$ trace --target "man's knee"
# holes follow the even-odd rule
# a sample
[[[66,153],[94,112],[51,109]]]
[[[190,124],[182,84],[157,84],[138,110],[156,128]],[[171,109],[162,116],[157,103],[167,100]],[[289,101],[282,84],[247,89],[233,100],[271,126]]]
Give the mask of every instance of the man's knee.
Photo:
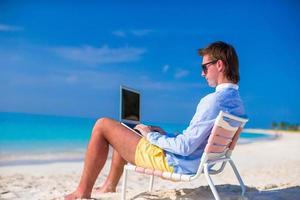
[[[96,129],[105,129],[105,128],[110,126],[114,121],[113,119],[105,117],[101,118],[100,118],[96,121],[95,126]]]

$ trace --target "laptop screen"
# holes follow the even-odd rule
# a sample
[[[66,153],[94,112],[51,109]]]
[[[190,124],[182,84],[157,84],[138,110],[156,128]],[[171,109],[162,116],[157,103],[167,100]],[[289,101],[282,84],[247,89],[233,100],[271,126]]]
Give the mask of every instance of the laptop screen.
[[[140,93],[137,91],[124,86],[121,86],[120,89],[121,89],[120,94],[121,103],[120,108],[121,114],[120,112],[121,121],[126,123],[137,124],[140,122]]]

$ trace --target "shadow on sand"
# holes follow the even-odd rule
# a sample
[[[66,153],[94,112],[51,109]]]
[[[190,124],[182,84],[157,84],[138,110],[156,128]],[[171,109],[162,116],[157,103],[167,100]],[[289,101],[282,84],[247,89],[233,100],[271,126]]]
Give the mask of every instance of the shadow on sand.
[[[300,195],[300,186],[296,186],[292,187],[279,189],[280,188],[275,188],[267,190],[259,190],[255,188],[251,187],[246,187],[246,193],[244,197],[240,195],[241,193],[240,186],[227,184],[225,185],[218,185],[217,189],[222,200],[285,200],[292,199],[290,200],[299,199]],[[214,198],[209,187],[207,186],[203,186],[193,189],[181,189],[160,191],[158,190],[151,193],[147,192],[141,193],[131,198],[140,200],[145,199],[158,200],[214,200]]]

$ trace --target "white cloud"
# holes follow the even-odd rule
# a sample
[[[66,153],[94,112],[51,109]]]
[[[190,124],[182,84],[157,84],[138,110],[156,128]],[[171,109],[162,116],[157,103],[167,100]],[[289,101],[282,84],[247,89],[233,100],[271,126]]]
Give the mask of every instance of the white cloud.
[[[162,90],[177,91],[182,89],[184,90],[196,88],[202,88],[207,86],[199,83],[192,82],[188,83],[184,82],[173,82],[155,81],[156,82],[150,81],[144,81],[139,84],[139,86],[140,88],[154,90]]]
[[[90,46],[84,46],[82,47],[65,47],[55,48],[54,51],[64,58],[75,61],[79,61],[84,63],[95,64],[102,64],[121,63],[135,61],[139,60],[141,57],[146,51],[146,49],[142,48],[129,47],[113,48],[109,48],[108,46],[104,46],[99,48],[97,48]]]
[[[179,78],[186,77],[189,73],[189,71],[187,70],[182,69],[178,69],[174,76],[175,78]]]
[[[67,83],[72,84],[77,82],[78,81],[78,77],[79,76],[75,75],[71,74],[73,75],[68,75],[65,79]]]
[[[118,37],[126,37],[128,35],[132,35],[140,37],[143,36],[150,34],[152,31],[153,33],[153,30],[147,29],[136,29],[134,30],[117,30],[112,32],[112,34]]]
[[[115,30],[117,31],[113,31],[112,34],[118,37],[126,37],[126,33],[124,31],[120,30]]]
[[[169,70],[170,66],[166,64],[166,65],[163,66],[163,72],[165,73]]]
[[[118,88],[122,81],[126,79],[126,74],[124,74],[117,72],[104,72],[100,71],[78,70],[69,70],[67,71],[61,71],[63,72],[57,74],[57,76],[61,78],[60,79],[61,84],[64,84],[75,85],[79,87],[85,88],[87,87],[91,89],[101,90],[102,89],[114,89]]]
[[[23,29],[22,27],[9,25],[4,24],[0,24],[0,32],[11,32],[22,31]]]
[[[105,89],[110,89],[114,90],[122,84],[132,86],[142,90],[163,91],[173,91],[193,89],[197,89],[202,88],[207,86],[206,84],[202,84],[197,82],[191,82],[169,81],[158,80],[152,81],[154,80],[146,75],[138,76],[133,75],[133,77],[131,72],[128,73],[93,71],[85,70],[74,70],[70,71],[66,71],[59,74],[61,80],[55,79],[56,82],[60,82],[74,85],[78,85],[78,87],[88,87],[92,89],[100,90]]]
[[[86,90],[88,88],[92,90],[111,89],[115,89],[119,87],[123,80],[126,80],[126,74],[115,72],[104,72],[85,70],[54,70],[50,72],[44,72],[39,75],[21,72],[12,74],[8,73],[7,79],[2,79],[2,75],[0,75],[0,83],[3,83],[4,80],[8,86],[16,87],[29,88],[53,88],[58,90],[62,89],[67,90],[69,86],[76,87],[79,91],[83,89]]]
[[[150,34],[148,33],[154,32],[152,30],[148,29],[142,29],[138,30],[131,30],[131,33],[136,36],[144,36]]]

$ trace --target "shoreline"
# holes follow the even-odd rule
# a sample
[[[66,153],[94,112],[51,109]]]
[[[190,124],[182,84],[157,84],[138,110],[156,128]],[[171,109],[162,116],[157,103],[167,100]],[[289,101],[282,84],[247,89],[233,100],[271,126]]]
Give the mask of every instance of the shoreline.
[[[84,160],[85,150],[81,145],[80,148],[74,148],[73,150],[69,149],[53,150],[47,150],[47,149],[40,151],[35,150],[37,149],[26,151],[22,151],[0,152],[0,167],[11,166],[32,165],[56,163],[80,162]],[[245,128],[243,132],[247,133],[267,134],[271,136],[259,138],[240,138],[238,141],[238,145],[246,145],[252,143],[256,143],[262,141],[274,140],[279,139],[280,135],[272,130],[264,129],[246,129]],[[109,157],[113,156],[112,155],[110,150]]]
[[[244,145],[238,145],[233,153],[232,157],[238,169],[247,188],[246,199],[262,199],[266,200],[287,199],[297,199],[300,195],[300,158],[298,155],[300,148],[300,134],[281,134],[278,139],[268,141],[264,140],[251,143]],[[83,161],[77,162],[60,162],[37,164],[6,166],[0,166],[0,178],[1,182],[0,191],[0,199],[51,199],[62,196],[75,189],[80,177],[83,166]],[[194,182],[169,182],[155,177],[154,191],[152,193],[146,192],[149,181],[149,177],[131,172],[128,177],[128,198],[133,199],[203,199],[214,199],[203,175]],[[231,167],[226,166],[224,171],[219,175],[212,177],[216,185],[222,199],[231,200],[235,200],[239,198],[240,192],[236,179],[233,175]],[[92,197],[98,200],[105,200],[120,199],[121,183],[117,185],[117,192],[103,195],[96,194],[92,194]],[[104,167],[98,178],[95,187],[100,186],[108,175],[110,162],[107,162]]]
[[[62,163],[79,162],[83,162],[84,160],[84,158],[72,158],[70,159],[64,158],[62,159],[48,159],[40,160],[42,159],[36,160],[38,159],[25,160],[21,160],[3,161],[5,162],[0,161],[0,169],[1,167],[14,166],[24,166],[29,165],[27,166],[34,165],[45,165],[53,163]]]
[[[252,128],[247,128],[243,129],[244,132],[251,133],[256,133],[271,134],[300,134],[300,131],[296,131],[280,130],[268,129]]]

